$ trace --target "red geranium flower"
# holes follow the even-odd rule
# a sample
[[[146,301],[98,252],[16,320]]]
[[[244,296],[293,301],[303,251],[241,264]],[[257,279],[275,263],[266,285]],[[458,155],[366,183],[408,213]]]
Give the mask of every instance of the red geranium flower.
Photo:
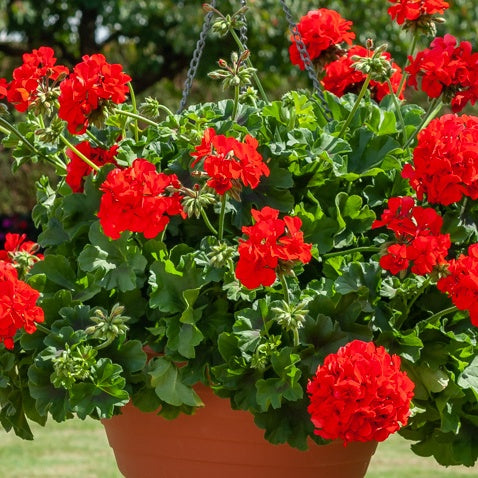
[[[434,120],[419,133],[417,145],[413,154],[413,164],[404,165],[402,176],[408,178],[420,201],[426,194],[428,202],[445,205],[449,205],[460,200],[464,196],[468,196],[474,199],[478,199],[478,118],[471,116],[464,115],[460,117],[452,114],[448,114]]]
[[[355,340],[339,349],[337,353],[328,355],[325,359],[323,365],[319,366],[314,377],[308,383],[307,390],[310,400],[308,410],[317,435],[329,440],[342,439],[345,445],[350,442],[382,441],[407,423],[410,412],[410,404],[413,397],[414,384],[400,368],[401,361],[398,355],[389,355],[383,347],[376,347],[374,343]]]
[[[0,78],[0,99],[2,99],[6,97],[8,93],[8,85],[9,85],[6,79],[4,78]]]
[[[345,55],[325,66],[325,75],[322,80],[325,89],[340,97],[349,92],[355,93],[359,92],[367,76],[353,67],[354,60],[351,58],[355,56],[368,57],[373,56],[373,51],[369,50],[361,46],[352,46]],[[389,94],[390,90],[386,81],[382,83],[372,80],[369,85],[373,98],[377,101],[381,101],[385,95]],[[402,75],[401,68],[393,61],[392,65],[395,71],[390,79],[394,92],[397,93]],[[389,52],[385,52],[381,55],[389,61],[391,57]],[[400,96],[403,100],[403,91]]]
[[[19,265],[26,266],[27,269],[36,262],[43,259],[43,255],[38,253],[39,249],[39,245],[32,241],[26,239],[26,234],[8,233],[5,236],[4,250],[0,250],[0,261],[2,261],[13,264],[14,266]]]
[[[478,327],[478,244],[471,244],[468,249],[468,255],[461,255],[456,259],[451,260],[448,264],[446,276],[439,279],[436,287],[441,291],[448,294],[456,307],[461,310],[468,310],[471,322]]]
[[[352,22],[342,18],[338,12],[324,8],[310,11],[301,18],[297,25],[298,30],[310,56],[311,60],[316,60],[330,48],[343,42],[350,45],[355,37],[355,35],[350,29]],[[289,51],[291,62],[304,70],[305,66],[300,56],[295,37],[291,36],[291,44]]]
[[[246,135],[243,143],[234,138],[216,134],[214,128],[208,128],[205,132],[200,145],[196,146],[195,150],[191,155],[196,158],[190,166],[193,167],[204,158],[203,169],[209,177],[207,185],[214,189],[218,194],[222,195],[233,189],[235,193],[239,192],[243,186],[248,186],[252,189],[257,187],[262,176],[268,176],[270,172],[262,157],[257,150],[258,144],[257,140],[250,135]]]
[[[474,105],[478,97],[478,53],[472,53],[472,48],[469,42],[463,41],[458,45],[455,37],[447,33],[443,38],[439,36],[433,40],[429,48],[418,53],[415,58],[409,57],[410,63],[406,70],[410,75],[408,84],[418,89],[418,78],[421,78],[421,88],[430,98],[437,98],[442,94],[444,101],[451,103],[453,112],[460,112],[468,102]]]
[[[253,289],[261,285],[268,286],[273,284],[277,276],[277,269],[284,270],[290,269],[297,263],[308,263],[311,259],[311,244],[304,243],[303,232],[299,230],[303,222],[297,217],[286,216],[279,220],[279,211],[269,207],[265,207],[261,210],[250,210],[255,223],[253,226],[244,226],[241,231],[248,236],[247,240],[240,239],[238,250],[240,258],[237,264],[235,273],[237,278],[246,288]]]
[[[67,166],[67,174],[65,179],[67,184],[71,187],[72,191],[76,193],[84,191],[83,190],[84,177],[89,175],[93,170],[89,165],[74,153],[71,149],[67,149],[66,153],[70,160]],[[92,147],[88,141],[83,141],[75,146],[78,150],[96,165],[101,166],[108,163],[116,164],[115,156],[117,155],[118,146],[114,145],[107,150],[100,147]]]
[[[141,232],[147,238],[153,238],[163,231],[169,221],[169,216],[176,215],[186,216],[181,205],[181,195],[177,192],[168,193],[167,189],[171,186],[176,190],[180,188],[180,184],[176,176],[157,172],[155,166],[145,159],[136,159],[130,168],[112,170],[107,176],[100,188],[103,192],[98,215],[105,234],[113,239],[118,239],[122,231]]]
[[[35,323],[40,323],[44,321],[44,314],[42,309],[35,304],[39,297],[39,292],[33,289],[26,283],[18,279],[17,271],[13,265],[0,260],[0,343],[3,343],[7,349],[13,349],[14,345],[13,338],[17,330],[23,329],[29,334],[33,333],[36,329]]]
[[[104,109],[113,104],[119,104],[125,101],[128,90],[127,82],[131,81],[131,77],[124,73],[120,64],[109,64],[103,55],[99,54],[83,56],[81,63],[77,64],[68,78],[61,83],[59,101],[60,105],[58,113],[59,117],[67,122],[68,131],[72,134],[83,134],[90,123],[103,119]]]
[[[412,197],[395,197],[388,200],[388,208],[383,213],[380,219],[373,222],[372,228],[385,227],[394,232],[397,243],[387,246],[387,253],[380,258],[380,266],[394,274],[407,270],[411,263],[411,271],[416,274],[424,275],[430,273],[438,265],[446,263],[446,257],[451,246],[450,234],[441,234],[443,219],[434,209],[416,206]]]
[[[407,21],[414,21],[418,20],[425,15],[432,15],[436,13],[442,14],[449,6],[449,4],[442,0],[390,0],[388,1],[395,5],[389,7],[388,12],[392,19],[396,19],[397,23],[400,25]]]
[[[3,88],[0,89],[0,94],[3,94],[5,87],[7,90],[7,99],[18,111],[23,112],[37,99],[40,89],[44,93],[48,93],[51,87],[50,82],[54,82],[62,76],[68,75],[69,71],[65,66],[61,66],[55,65],[56,59],[52,48],[43,46],[38,49],[34,49],[31,53],[26,53],[22,56],[23,64],[15,69],[12,74],[13,78],[9,84],[3,83]]]

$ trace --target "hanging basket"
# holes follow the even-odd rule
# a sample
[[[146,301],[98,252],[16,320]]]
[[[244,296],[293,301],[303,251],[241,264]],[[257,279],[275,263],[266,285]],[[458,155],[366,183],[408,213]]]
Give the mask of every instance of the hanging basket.
[[[363,478],[376,447],[376,442],[360,443],[351,443],[345,448],[341,441],[322,446],[312,444],[309,450],[304,452],[285,445],[274,445],[263,439],[263,431],[255,426],[252,415],[247,412],[232,410],[228,401],[215,396],[209,388],[203,387],[198,391],[206,406],[197,410],[194,415],[182,415],[173,420],[167,420],[153,413],[144,413],[130,404],[124,407],[121,414],[103,421],[110,445],[114,451],[119,470],[126,478],[225,478],[286,478],[302,476],[332,478]]]

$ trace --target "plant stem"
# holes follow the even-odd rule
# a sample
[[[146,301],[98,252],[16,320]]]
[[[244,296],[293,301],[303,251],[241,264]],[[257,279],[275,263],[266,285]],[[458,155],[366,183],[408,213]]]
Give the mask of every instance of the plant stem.
[[[338,251],[330,253],[323,254],[322,256],[324,259],[328,259],[334,257],[357,252],[377,252],[381,249],[380,248],[376,246],[361,246],[363,247],[358,247],[346,250]]]
[[[293,335],[293,344],[295,347],[299,346],[300,342],[299,335],[299,331],[297,327],[295,327],[292,329]]]
[[[419,132],[429,124],[441,109],[443,105],[442,101],[438,98],[434,98],[430,103],[430,105],[421,122],[412,134],[403,148],[408,148],[412,142]]]
[[[86,131],[87,136],[99,146],[104,149],[108,149],[106,145],[101,141],[88,129]]]
[[[341,138],[345,133],[357,110],[367,90],[369,84],[371,80],[371,76],[372,75],[368,74],[363,84],[355,103],[346,120],[341,129],[339,134],[336,138]]]
[[[158,126],[158,123],[155,122],[141,115],[117,108],[116,107],[115,111],[118,115],[119,114],[133,118],[144,122],[153,126]]]
[[[418,39],[418,35],[417,32],[415,32],[412,39],[409,50],[407,53],[407,60],[408,62],[408,57],[413,56],[417,43]],[[408,73],[407,73],[404,68],[403,71],[402,76],[397,90],[397,94],[399,97],[405,85],[406,81],[408,77]]]
[[[239,101],[239,96],[240,90],[239,86],[235,86],[234,89],[234,97],[233,110],[231,116],[231,117],[234,122],[237,114],[237,113]]]
[[[43,154],[35,148],[35,146],[27,140],[25,136],[21,134],[17,128],[0,116],[0,125],[4,127],[4,130],[6,130],[6,134],[12,133],[16,136],[34,153],[50,162],[51,162],[51,159]]]
[[[227,198],[227,194],[224,194],[221,199],[221,206],[219,219],[218,236],[219,241],[223,240],[224,229],[225,213]]]
[[[213,227],[204,209],[205,208],[201,208],[201,215],[204,221],[204,222],[207,227],[214,235],[218,235],[218,231]]]
[[[60,134],[59,139],[71,150],[90,167],[95,171],[97,172],[101,169],[82,153],[62,134]]]
[[[400,103],[398,96],[398,90],[397,89],[397,93],[394,93],[392,84],[389,78],[387,78],[387,83],[395,105],[397,111],[397,115],[402,128],[403,136],[404,143],[406,144],[408,140],[403,117],[401,110]]]
[[[424,290],[429,286],[430,282],[430,278],[427,278],[423,283],[416,291],[414,296],[407,305],[407,311],[404,317],[408,317],[410,311],[413,305],[416,301],[421,295]]]
[[[447,315],[451,313],[456,312],[459,310],[456,306],[452,306],[448,308],[436,313],[429,317],[430,318],[424,319],[428,322],[430,322],[433,320],[435,320],[442,317],[442,316]]]
[[[128,82],[128,86],[130,94],[131,100],[131,104],[133,108],[133,113],[136,114],[138,113],[137,109],[136,98],[132,86],[131,82]],[[138,120],[139,119],[135,118],[134,125],[134,133],[135,141],[138,142],[139,138],[139,131],[138,133],[139,128],[138,124]]]
[[[468,204],[468,197],[464,196],[462,204],[460,210],[459,217],[461,218],[465,212],[467,204]]]
[[[35,325],[37,329],[38,330],[46,334],[50,334],[51,332],[51,330],[44,326],[40,323],[36,323],[35,321]]]
[[[261,96],[264,101],[269,104],[270,103],[261,83],[259,78],[254,70],[252,74],[253,78]],[[246,50],[240,39],[234,29],[230,28],[230,32],[232,36],[239,48],[241,53]],[[253,68],[252,62],[248,57],[246,61],[248,67]]]
[[[278,274],[281,284],[283,292],[285,302],[289,305],[290,305],[290,294],[288,286],[285,278],[283,274]]]

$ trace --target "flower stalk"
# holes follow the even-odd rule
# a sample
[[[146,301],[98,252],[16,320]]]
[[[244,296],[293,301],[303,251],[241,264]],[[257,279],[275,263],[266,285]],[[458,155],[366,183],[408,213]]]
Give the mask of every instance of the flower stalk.
[[[101,169],[80,151],[62,134],[59,137],[62,142],[76,155],[83,161],[91,168],[95,171],[97,172]]]
[[[372,78],[372,74],[370,72],[366,77],[352,109],[349,113],[337,137],[338,138],[343,138],[346,132],[360,105],[360,104],[368,89],[368,86]]]

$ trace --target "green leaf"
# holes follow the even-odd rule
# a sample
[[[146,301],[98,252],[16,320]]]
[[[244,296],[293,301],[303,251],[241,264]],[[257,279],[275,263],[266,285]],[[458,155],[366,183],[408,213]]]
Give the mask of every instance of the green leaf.
[[[181,382],[181,378],[177,367],[166,359],[159,357],[150,361],[148,369],[148,373],[151,377],[151,384],[159,398],[170,405],[179,406],[184,405],[195,406],[199,406],[203,405],[202,401],[195,391]]]
[[[117,289],[124,292],[141,287],[145,280],[144,273],[147,264],[147,260],[141,253],[139,247],[135,245],[128,240],[129,236],[127,233],[123,233],[120,239],[114,241],[106,237],[101,231],[99,222],[96,222],[91,226],[89,235],[90,243],[83,249],[78,258],[79,267],[86,272],[94,272],[98,274],[99,284],[108,290]]]
[[[392,137],[387,135],[377,136],[370,130],[363,128],[358,128],[354,133],[350,139],[350,143],[352,150],[349,156],[348,163],[348,171],[356,173],[360,175],[367,172],[380,165],[388,154],[400,148],[400,144]]]
[[[44,257],[44,260],[37,262],[31,269],[30,273],[33,277],[38,274],[42,274],[46,276],[47,282],[51,282],[63,288],[73,290],[75,289],[75,284],[76,276],[68,260],[64,256],[49,254]]]
[[[201,286],[205,284],[200,272],[197,268],[192,255],[181,257],[180,265],[176,266],[170,261],[159,260],[154,262],[150,269],[149,283],[152,289],[150,296],[150,306],[166,313],[172,314],[180,312],[184,315],[183,320],[186,322],[195,321],[191,308],[198,296]]]
[[[460,387],[473,389],[478,396],[478,357],[475,357],[471,363],[463,371],[459,376],[457,380],[457,383]]]

